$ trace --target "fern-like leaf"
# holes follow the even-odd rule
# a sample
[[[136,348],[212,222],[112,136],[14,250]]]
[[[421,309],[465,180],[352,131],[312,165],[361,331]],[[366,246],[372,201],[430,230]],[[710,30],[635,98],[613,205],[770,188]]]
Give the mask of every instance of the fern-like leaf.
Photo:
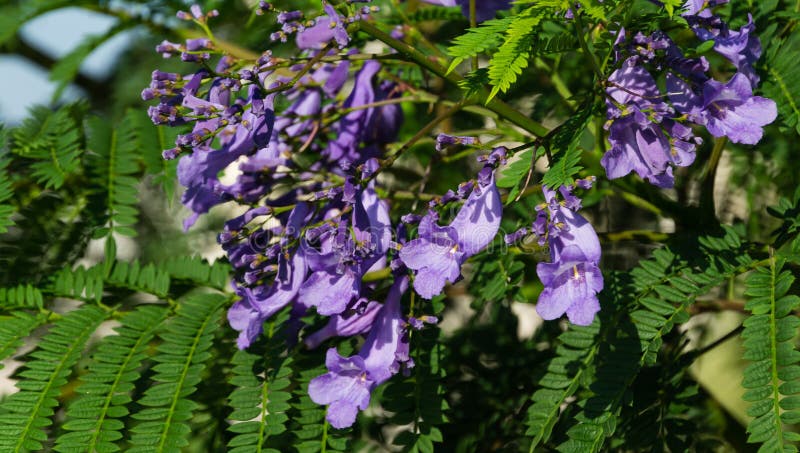
[[[164,299],[169,292],[171,282],[170,277],[167,271],[161,267],[153,264],[140,265],[139,261],[134,261],[130,263],[122,261],[115,261],[106,279],[106,283],[109,285],[152,294]]]
[[[158,268],[162,268],[175,280],[182,280],[217,289],[224,290],[228,288],[229,274],[229,266],[219,260],[212,264],[199,257],[179,256],[167,260],[160,264]]]
[[[7,203],[13,196],[13,190],[11,181],[7,172],[7,167],[10,161],[6,155],[6,150],[7,130],[0,125],[0,234],[7,232],[9,227],[14,224],[11,218],[17,209],[12,205]]]
[[[511,17],[504,19],[494,19],[483,22],[479,27],[468,29],[466,33],[454,39],[452,46],[448,48],[448,54],[454,58],[449,67],[448,72],[453,70],[462,62],[470,58],[497,48],[503,43],[504,35],[512,21]]]
[[[319,360],[322,356],[317,353],[297,357],[294,366],[297,386],[293,393],[292,413],[290,417],[292,424],[291,432],[296,438],[292,445],[298,453],[315,453],[323,451],[341,452],[348,451],[350,429],[338,430],[331,427],[325,418],[326,414],[326,408],[314,402],[308,395],[308,384],[314,378],[324,374],[328,371]],[[352,351],[339,349],[341,353],[347,354]]]
[[[136,129],[140,148],[140,157],[148,174],[155,176],[155,183],[162,187],[170,202],[173,197],[177,178],[176,173],[178,159],[167,160],[162,157],[163,151],[174,146],[175,138],[180,128],[159,127],[154,125],[148,115],[144,112],[133,112],[129,118],[133,123]]]
[[[394,444],[403,447],[403,451],[419,453],[433,453],[435,444],[445,441],[438,426],[446,422],[445,412],[449,407],[444,397],[444,390],[441,383],[444,373],[439,363],[444,349],[439,339],[440,331],[436,326],[414,333],[412,338],[413,348],[417,353],[414,358],[413,376],[402,380],[398,377],[389,384],[384,392],[382,400],[386,408],[395,414],[393,422],[398,425],[409,425],[411,429],[400,432],[394,439]]]
[[[92,167],[95,172],[94,178],[102,189],[102,197],[106,210],[106,228],[95,235],[101,237],[115,232],[128,236],[135,236],[136,232],[133,226],[137,222],[138,212],[138,199],[137,178],[133,176],[138,170],[138,144],[134,117],[134,113],[128,113],[117,127],[97,117],[89,119],[89,150],[93,152]]]
[[[228,444],[230,453],[262,452],[275,453],[279,451],[271,447],[268,442],[269,437],[278,435],[286,431],[287,416],[285,412],[290,408],[291,393],[287,390],[291,383],[292,367],[292,357],[284,355],[285,339],[279,328],[288,318],[288,310],[281,315],[274,317],[265,329],[267,340],[266,348],[255,344],[249,351],[241,350],[237,351],[232,360],[233,367],[233,376],[230,382],[236,387],[229,397],[230,405],[234,410],[229,418],[236,422],[227,429],[236,434]]]
[[[497,94],[508,90],[522,72],[528,65],[532,46],[537,41],[538,27],[543,17],[543,9],[531,8],[524,13],[516,17],[507,29],[505,40],[498,50],[492,57],[489,63],[489,77],[492,88],[487,102]]]
[[[2,361],[10,356],[23,344],[23,340],[37,327],[45,322],[45,316],[33,316],[23,312],[15,312],[13,317],[4,317],[0,323],[0,370],[2,367]]]
[[[761,443],[759,452],[780,452],[797,451],[797,447],[791,442],[798,440],[797,435],[784,428],[784,424],[794,424],[800,422],[800,354],[794,347],[793,340],[800,325],[800,319],[793,313],[800,305],[800,297],[787,294],[795,278],[788,270],[784,270],[785,258],[772,256],[767,266],[760,267],[747,278],[745,294],[750,297],[744,308],[751,314],[744,324],[743,338],[746,351],[744,357],[752,362],[745,371],[743,385],[747,390],[743,398],[751,404],[747,412],[753,419],[748,426],[748,442]]]
[[[163,307],[154,305],[145,305],[123,317],[120,326],[115,329],[118,334],[104,338],[96,352],[89,366],[88,373],[81,377],[82,384],[78,389],[79,397],[68,406],[67,420],[63,427],[67,432],[58,437],[55,450],[61,452],[113,452],[121,450],[114,442],[122,438],[123,422],[119,419],[128,415],[127,405],[131,402],[130,394],[134,387],[134,383],[140,376],[138,369],[147,355],[146,351],[155,331],[166,317],[167,311]]]
[[[41,309],[43,306],[43,295],[39,289],[29,284],[25,285],[20,284],[16,287],[8,288],[0,288],[0,309],[29,308]]]
[[[76,299],[91,300],[98,302],[101,300],[104,288],[104,275],[101,267],[97,266],[87,269],[81,266],[74,269],[65,268],[55,274],[53,280],[52,289],[55,295]]]
[[[417,23],[429,21],[464,21],[464,14],[458,8],[435,6],[427,6],[407,15],[407,18],[410,23]]]
[[[800,35],[794,32],[790,37],[771,46],[767,55],[767,75],[762,88],[765,94],[776,102],[781,117],[787,126],[794,128],[800,135]]]
[[[531,453],[541,443],[546,442],[550,437],[552,430],[560,415],[562,405],[578,390],[587,370],[597,354],[598,344],[595,339],[599,332],[599,322],[587,327],[571,326],[569,330],[558,336],[562,344],[556,349],[556,357],[548,363],[546,373],[540,378],[538,383],[540,387],[532,396],[533,403],[527,414],[527,435],[532,437],[530,448]]]
[[[81,356],[82,351],[90,336],[105,318],[105,312],[94,306],[86,306],[69,313],[59,320],[42,340],[35,351],[28,355],[30,359],[26,364],[26,369],[20,373],[21,380],[16,384],[20,391],[10,396],[0,407],[5,412],[0,418],[0,450],[11,452],[35,451],[42,450],[47,437],[44,429],[52,424],[53,408],[58,405],[57,399],[71,372],[73,366]]]
[[[132,428],[130,452],[140,453],[165,452],[176,452],[189,443],[187,436],[191,430],[187,422],[198,405],[188,398],[193,394],[210,357],[209,349],[212,343],[214,331],[218,328],[222,307],[228,298],[219,294],[194,294],[181,301],[177,316],[168,323],[159,335],[163,342],[158,348],[154,359],[158,364],[154,366],[156,384],[148,389],[138,403],[146,407],[132,416],[141,422]]]
[[[62,186],[68,176],[77,172],[80,168],[79,156],[81,151],[82,129],[75,118],[77,109],[82,109],[80,105],[73,104],[62,107],[55,111],[39,106],[31,109],[29,118],[24,121],[22,125],[11,132],[12,140],[10,150],[24,158],[31,159],[32,176],[47,188],[58,188]]]
[[[608,436],[613,434],[625,397],[639,373],[645,366],[654,364],[664,336],[689,319],[687,309],[697,298],[734,277],[753,269],[755,263],[733,229],[726,227],[724,235],[699,238],[699,248],[706,260],[702,264],[692,265],[692,261],[681,257],[683,250],[679,247],[665,249],[655,254],[653,259],[640,262],[640,267],[630,273],[634,277],[632,294],[623,288],[611,291],[618,299],[610,306],[621,307],[628,303],[633,303],[607,323],[610,330],[595,359],[596,368],[594,381],[589,388],[594,395],[581,403],[582,409],[574,416],[577,423],[567,431],[568,439],[558,447],[560,451],[579,452],[600,452]],[[697,244],[691,244],[687,253],[697,253]]]

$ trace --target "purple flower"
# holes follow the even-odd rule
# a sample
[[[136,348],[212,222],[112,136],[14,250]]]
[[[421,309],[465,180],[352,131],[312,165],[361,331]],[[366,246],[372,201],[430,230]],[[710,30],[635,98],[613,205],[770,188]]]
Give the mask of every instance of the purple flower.
[[[414,290],[424,298],[430,299],[442,292],[446,282],[454,283],[460,276],[460,268],[465,261],[488,245],[498,232],[502,213],[502,205],[498,191],[494,181],[494,176],[489,168],[490,175],[486,180],[478,183],[457,215],[450,225],[443,227],[437,224],[437,217],[433,211],[423,218],[419,227],[419,237],[403,245],[398,256],[408,268],[417,271],[414,281]]]
[[[387,206],[375,193],[373,189],[369,188],[361,191],[357,198],[353,212],[351,230],[346,220],[340,221],[337,227],[320,233],[321,247],[317,250],[307,243],[303,245],[312,274],[299,290],[299,302],[309,306],[316,306],[319,314],[326,315],[334,315],[344,312],[352,300],[360,294],[362,276],[373,267],[385,261],[385,256],[391,238],[390,221]]]
[[[637,63],[637,57],[631,57],[609,77],[607,113],[612,120],[608,126],[611,149],[602,157],[601,162],[610,179],[622,177],[634,171],[642,178],[659,187],[672,187],[674,183],[672,165],[683,166],[690,165],[694,159],[694,140],[690,129],[669,118],[673,113],[673,109],[662,100],[663,96],[649,72]]]
[[[355,83],[353,90],[343,105],[343,109],[351,111],[335,124],[336,138],[330,141],[323,154],[330,160],[335,162],[343,160],[350,164],[357,164],[373,156],[368,153],[361,152],[360,146],[370,134],[383,133],[369,127],[373,122],[378,108],[362,108],[377,101],[379,95],[374,88],[372,80],[381,68],[380,62],[370,60],[366,62],[356,76]]]
[[[542,262],[537,265],[537,274],[545,287],[539,297],[536,308],[541,317],[546,320],[556,319],[566,313],[571,323],[578,325],[590,325],[600,308],[596,294],[603,288],[603,277],[598,267],[601,251],[599,240],[591,224],[578,213],[558,201],[556,192],[543,185],[550,222],[547,234],[550,248],[551,261],[547,263]],[[571,194],[572,187],[561,187],[558,192]]]
[[[236,345],[241,349],[245,349],[251,345],[261,333],[263,322],[276,313],[294,299],[306,275],[306,262],[302,252],[298,250],[290,262],[282,260],[281,267],[286,277],[277,276],[274,284],[270,287],[260,286],[254,289],[246,287],[238,287],[237,294],[243,298],[234,304],[228,311],[228,319],[232,328],[240,332]]]
[[[195,147],[193,153],[182,157],[178,165],[178,180],[186,189],[181,200],[194,214],[184,221],[184,228],[188,229],[192,226],[200,214],[207,212],[210,208],[223,201],[221,194],[222,187],[217,176],[229,165],[241,156],[253,154],[260,147],[265,146],[272,134],[275,117],[272,106],[273,98],[260,99],[257,89],[254,85],[250,91],[252,107],[242,114],[240,121],[232,121],[226,126],[222,127],[221,118],[217,117],[207,120],[197,121],[193,130],[190,144]],[[218,111],[224,107],[188,95],[184,100],[184,105],[196,109],[212,109]],[[215,135],[219,137],[221,146],[218,150],[210,148],[210,141]]]
[[[746,76],[754,89],[759,84],[759,78],[752,65],[759,59],[762,51],[760,41],[754,34],[755,28],[752,15],[748,14],[748,23],[739,30],[731,30],[725,22],[715,16],[709,16],[705,18],[699,18],[690,22],[694,31],[698,38],[704,41],[714,40],[714,50],[735,65],[738,71]]]
[[[307,260],[302,250],[298,248],[290,260],[280,253],[278,271],[271,286],[260,285],[254,288],[243,286],[237,287],[237,294],[243,298],[234,304],[228,311],[228,319],[231,327],[240,332],[237,342],[238,348],[243,349],[249,347],[261,333],[263,322],[291,302],[296,296],[307,275]],[[233,250],[226,247],[232,264],[238,268],[244,267],[253,268],[252,263],[258,258],[260,250],[254,249],[252,241]],[[310,208],[301,202],[288,216],[285,236],[281,240],[280,246],[285,246],[290,239],[297,236],[299,228],[306,219]],[[257,216],[265,214],[266,209],[257,208],[241,217],[228,222],[228,238]]]
[[[577,325],[587,325],[591,324],[600,307],[596,294],[603,289],[603,277],[596,263],[588,260],[577,245],[569,245],[560,252],[560,261],[551,263],[538,263],[537,268],[537,274],[545,287],[539,297],[536,307],[538,313],[545,320],[557,319],[566,313],[570,322]]]
[[[467,136],[456,136],[440,133],[436,138],[436,151],[443,151],[446,147],[454,145],[472,145],[479,144],[479,140],[475,137]]]
[[[311,398],[317,404],[329,405],[326,418],[331,425],[338,429],[349,427],[354,423],[359,410],[365,410],[368,406],[373,389],[399,371],[401,359],[407,355],[407,343],[403,337],[402,327],[404,323],[400,308],[401,297],[408,288],[408,276],[397,277],[389,292],[385,303],[377,315],[366,340],[358,354],[351,357],[341,357],[334,347],[329,349],[326,356],[327,373],[314,379],[310,382],[308,391]]]
[[[350,39],[346,29],[346,19],[338,14],[332,5],[325,3],[324,8],[326,15],[316,18],[314,25],[303,30],[298,33],[296,38],[297,46],[302,49],[321,49],[334,39],[341,49],[348,44]]]
[[[494,18],[497,11],[510,8],[511,0],[476,0],[476,18],[477,22],[482,22]],[[460,6],[465,17],[469,18],[470,14],[470,0],[424,0],[425,2],[443,6]]]
[[[769,99],[753,95],[751,85],[745,75],[737,73],[725,84],[712,79],[707,81],[702,88],[702,94],[697,93],[688,83],[675,76],[668,76],[667,84],[671,99],[677,110],[688,115],[691,120],[706,127],[711,134],[716,137],[727,136],[733,143],[754,144],[759,142],[763,134],[763,127],[776,119],[777,115],[776,103]]]
[[[728,3],[729,0],[687,0],[683,7],[685,9],[681,16],[688,17],[694,16],[707,17],[711,16],[711,8],[723,4]]]
[[[357,335],[368,332],[375,318],[382,308],[382,304],[372,301],[365,304],[365,307],[357,310],[348,310],[347,312],[333,316],[323,328],[316,332],[310,335],[304,340],[304,344],[310,349],[315,348],[328,339],[335,337],[347,337]]]

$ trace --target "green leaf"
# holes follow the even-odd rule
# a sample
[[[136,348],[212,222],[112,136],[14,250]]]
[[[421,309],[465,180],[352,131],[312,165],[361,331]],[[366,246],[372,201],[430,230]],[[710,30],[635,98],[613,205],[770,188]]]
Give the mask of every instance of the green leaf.
[[[90,161],[95,183],[103,190],[97,194],[98,203],[106,207],[105,233],[110,234],[116,231],[121,234],[131,236],[136,234],[132,227],[137,223],[138,213],[138,179],[134,176],[138,171],[138,133],[135,120],[136,114],[130,110],[123,120],[115,127],[99,117],[94,117],[89,120],[89,133],[88,147],[92,153]]]
[[[76,118],[79,110],[83,108],[79,105],[70,104],[53,111],[45,107],[33,107],[30,111],[30,116],[18,127],[11,131],[10,151],[30,161],[31,175],[46,188],[56,189],[62,186],[68,177],[78,172],[80,168],[82,129]]]
[[[504,92],[508,90],[522,72],[528,65],[532,47],[537,40],[538,26],[542,20],[545,10],[534,7],[527,10],[514,18],[513,22],[508,27],[503,44],[499,48],[497,52],[493,54],[489,64],[489,77],[492,88],[487,102],[500,92]]]
[[[16,384],[21,390],[3,401],[0,407],[4,413],[0,417],[0,451],[16,452],[44,449],[42,442],[47,439],[44,429],[52,424],[53,409],[58,403],[57,399],[63,386],[67,383],[73,366],[81,356],[85,344],[91,335],[105,318],[106,313],[94,306],[85,306],[69,313],[59,320],[42,340],[34,351],[27,356],[26,370],[20,373],[21,380]]]
[[[163,341],[152,359],[159,364],[155,367],[154,385],[147,389],[138,403],[145,408],[132,415],[141,422],[132,428],[131,447],[128,451],[142,453],[175,451],[189,444],[187,434],[191,431],[187,423],[198,404],[188,398],[193,394],[210,357],[208,350],[211,346],[215,330],[219,327],[222,306],[228,298],[220,294],[193,294],[180,301],[178,316],[171,319],[159,335]]]
[[[266,342],[258,342],[247,350],[238,350],[231,361],[234,366],[230,383],[236,388],[230,395],[229,400],[233,413],[228,417],[235,422],[230,426],[229,431],[236,433],[227,446],[234,452],[264,452],[271,438],[285,432],[288,417],[285,413],[288,408],[291,395],[289,388],[293,371],[291,367],[292,357],[285,354],[286,346],[283,327],[289,318],[289,311],[285,310],[270,320],[265,328]]]
[[[3,319],[0,323],[0,368],[2,368],[2,361],[12,355],[23,343],[23,339],[29,335],[34,329],[45,322],[44,316],[38,316],[35,317],[23,312],[15,312],[12,317]]]
[[[791,129],[800,129],[800,80],[800,34],[794,33],[784,40],[776,40],[772,42],[766,53],[767,58],[766,65],[766,76],[761,89],[765,95],[776,102],[780,119]]]
[[[505,33],[512,21],[512,18],[494,19],[483,22],[479,27],[468,29],[466,33],[454,39],[452,46],[448,48],[448,54],[454,58],[448,69],[448,73],[453,71],[458,65],[467,59],[489,51],[498,47],[503,43]]]
[[[129,414],[127,406],[132,400],[131,395],[136,380],[140,377],[139,371],[155,331],[165,319],[167,313],[163,306],[145,305],[126,315],[121,320],[121,326],[114,328],[118,334],[104,338],[96,352],[86,374],[81,377],[82,384],[77,389],[78,396],[68,407],[65,427],[66,432],[57,438],[55,450],[60,452],[83,451],[111,452],[120,450],[119,446],[112,441],[123,438],[121,431],[123,424],[116,420]]]
[[[0,234],[7,232],[9,227],[15,224],[11,218],[16,211],[16,207],[11,204],[6,203],[13,198],[14,193],[12,184],[7,169],[10,160],[7,155],[7,130],[0,125]]]
[[[782,257],[771,256],[767,265],[757,268],[746,280],[746,295],[750,297],[745,307],[752,315],[745,321],[742,335],[746,352],[744,357],[752,362],[744,372],[743,385],[747,390],[743,398],[751,404],[747,414],[754,417],[748,426],[748,442],[763,443],[759,451],[797,451],[791,432],[784,427],[783,420],[800,420],[800,367],[797,363],[793,339],[800,324],[800,319],[793,313],[800,305],[800,298],[786,295],[794,279],[791,273],[783,269],[785,261]]]
[[[507,165],[500,168],[496,183],[498,187],[508,188],[517,186],[527,174],[531,167],[534,149],[532,148],[514,156],[513,160]]]

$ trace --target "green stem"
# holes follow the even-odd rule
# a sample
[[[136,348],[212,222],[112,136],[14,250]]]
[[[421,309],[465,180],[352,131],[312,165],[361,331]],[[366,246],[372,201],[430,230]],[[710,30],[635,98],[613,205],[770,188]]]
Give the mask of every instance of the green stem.
[[[540,58],[536,58],[534,63],[536,67],[544,70],[550,73],[550,80],[557,93],[559,94],[567,106],[572,110],[574,110],[576,106],[576,102],[572,98],[573,94],[565,82],[560,76],[557,71],[550,67],[545,61]]]
[[[700,202],[700,211],[705,219],[714,219],[716,216],[714,193],[715,179],[718,165],[727,142],[727,138],[715,138],[712,152],[707,165],[702,175],[702,180]]]
[[[448,73],[446,68],[411,46],[401,41],[397,40],[368,22],[359,22],[359,29],[365,33],[391,47],[426,69],[453,85],[457,85],[464,78],[454,72]],[[477,98],[483,101],[488,109],[537,137],[544,137],[550,132],[548,128],[529,118],[496,97],[486,104],[489,97],[487,90],[482,90],[477,94]]]
[[[693,356],[696,358],[712,350],[734,337],[741,333],[744,328],[743,324],[739,326],[715,341],[704,347],[700,348],[693,352]]]
[[[576,11],[574,16],[575,20],[576,32],[577,38],[582,49],[589,61],[599,81],[603,81],[604,77],[603,72],[598,63],[593,52],[590,49],[584,36],[582,18],[581,20],[582,14]]]
[[[778,329],[776,316],[777,306],[776,294],[777,276],[778,271],[776,261],[774,254],[774,250],[770,248],[769,252],[770,280],[770,295],[769,293],[771,307],[769,312],[770,332],[769,339],[770,343],[771,365],[771,382],[773,397],[773,407],[774,417],[780,424],[780,401],[781,397],[779,384],[781,381],[778,370],[777,331]],[[783,433],[779,432],[775,434],[778,442],[776,451],[784,451],[783,438]]]
[[[389,167],[406,151],[412,147],[417,142],[431,133],[436,126],[443,121],[456,113],[463,108],[464,103],[463,101],[454,105],[449,109],[432,120],[396,151],[380,162],[380,167],[366,178],[363,182],[367,182],[373,180],[380,172]]]
[[[295,75],[291,80],[287,82],[270,89],[263,91],[264,96],[274,93],[284,91],[293,88],[296,83],[313,68],[313,66],[321,60],[329,47],[326,47],[315,57],[308,61]]]
[[[329,426],[327,419],[324,420],[323,429],[321,447],[321,453],[326,453],[327,449],[328,425]]]
[[[471,28],[476,28],[477,26],[476,0],[469,0],[469,19]],[[472,70],[474,71],[478,70],[478,57],[476,54],[472,59]]]

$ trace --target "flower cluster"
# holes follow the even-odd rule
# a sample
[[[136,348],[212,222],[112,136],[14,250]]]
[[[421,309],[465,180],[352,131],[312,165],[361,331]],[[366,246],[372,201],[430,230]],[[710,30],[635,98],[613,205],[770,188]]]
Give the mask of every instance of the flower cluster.
[[[536,307],[537,312],[545,320],[557,319],[566,314],[570,322],[577,325],[590,325],[600,308],[597,296],[604,286],[603,276],[598,267],[601,256],[601,249],[598,236],[590,223],[578,213],[582,205],[581,200],[573,194],[575,189],[590,189],[595,178],[591,177],[575,181],[575,185],[561,186],[557,191],[542,185],[545,202],[536,207],[537,217],[530,228],[523,228],[505,237],[507,243],[516,242],[526,235],[531,234],[536,237],[540,245],[548,245],[550,256],[550,262],[540,262],[537,266],[537,274],[544,286],[544,290],[540,294]]]
[[[396,100],[403,92],[377,60],[348,58],[359,50],[347,47],[351,42],[346,26],[372,9],[347,5],[347,17],[325,2],[323,15],[307,21],[298,11],[278,11],[263,1],[258,11],[275,13],[283,30],[272,39],[288,40],[293,35],[301,52],[295,61],[278,58],[267,52],[253,62],[218,51],[212,38],[159,45],[157,51],[167,58],[175,56],[198,67],[188,75],[153,71],[151,85],[143,91],[142,98],[159,100],[149,111],[153,123],[187,128],[163,157],[178,158],[178,180],[186,189],[181,202],[193,213],[183,224],[188,230],[201,215],[223,202],[235,202],[244,208],[241,214],[227,221],[218,239],[234,270],[234,286],[239,299],[228,311],[229,324],[239,333],[237,345],[245,349],[259,339],[265,321],[286,307],[290,307],[290,341],[295,341],[303,326],[301,319],[312,311],[329,318],[326,325],[315,332],[302,332],[303,344],[314,349],[333,337],[368,336],[359,353],[351,357],[341,357],[334,347],[327,354],[328,373],[313,380],[308,393],[316,403],[329,405],[328,420],[337,429],[352,425],[359,409],[366,409],[373,388],[401,370],[414,366],[408,355],[409,330],[437,320],[426,314],[404,315],[401,302],[414,273],[414,289],[426,299],[441,293],[446,283],[458,280],[463,263],[490,243],[499,229],[502,206],[493,173],[498,158],[486,158],[479,176],[431,203],[425,216],[408,215],[395,233],[390,216],[388,201],[378,196],[378,176],[387,157],[387,144],[395,141],[404,117]],[[448,226],[439,226],[437,208],[463,204]],[[364,282],[368,273],[394,276],[384,303],[377,301],[387,288],[379,282]],[[205,26],[208,18],[195,6],[190,13],[179,13],[179,17]],[[413,223],[420,223],[416,240],[407,235]]]
[[[399,257],[408,268],[415,271],[414,290],[424,298],[430,299],[442,292],[446,282],[454,283],[460,276],[461,267],[466,260],[486,247],[498,233],[502,212],[502,205],[499,193],[494,181],[494,177],[491,165],[487,165],[480,173],[476,182],[463,185],[459,191],[462,197],[467,186],[472,186],[471,192],[456,216],[448,226],[439,225],[437,212],[432,209],[420,221],[418,231],[419,237],[403,245],[400,250]],[[459,196],[451,193],[454,198]]]
[[[678,45],[662,32],[645,35],[637,33],[628,41],[624,28],[618,32],[615,57],[622,63],[607,79],[607,109],[610,149],[601,160],[609,178],[618,178],[633,172],[656,186],[668,188],[674,185],[673,166],[689,166],[694,160],[695,148],[702,141],[693,134],[691,125],[704,126],[713,137],[726,137],[734,143],[755,144],[761,139],[763,127],[775,120],[777,113],[775,102],[752,94],[759,80],[752,66],[761,54],[759,39],[752,35],[754,28],[751,16],[748,25],[734,31],[719,17],[713,14],[710,8],[725,1],[688,0],[683,15],[699,39],[714,42],[713,49],[733,63],[737,71],[726,83],[715,80],[709,75],[709,64],[705,57],[686,58]],[[665,75],[667,94],[662,93],[648,67]]]

